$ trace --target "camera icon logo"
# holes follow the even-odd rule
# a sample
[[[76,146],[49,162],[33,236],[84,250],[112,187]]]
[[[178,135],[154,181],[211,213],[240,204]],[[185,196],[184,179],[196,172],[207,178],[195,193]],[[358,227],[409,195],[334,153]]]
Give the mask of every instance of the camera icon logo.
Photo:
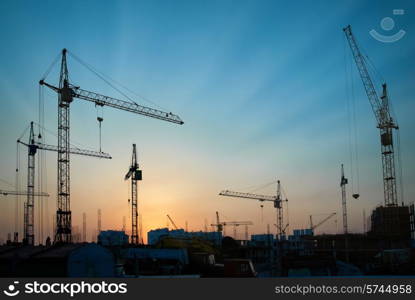
[[[384,35],[379,33],[374,29],[373,29],[369,32],[372,37],[381,42],[386,43],[392,43],[400,40],[406,33],[405,31],[401,29],[396,33],[392,35]],[[389,31],[393,29],[395,26],[395,20],[390,17],[386,17],[381,20],[380,24],[381,28],[385,31]],[[402,9],[394,9],[393,12],[394,15],[404,15],[404,10]]]
[[[19,284],[19,281],[14,281],[12,285],[11,283],[8,287],[8,289],[3,291],[5,295],[12,297],[13,297],[19,294],[20,292],[20,291],[16,289],[16,285]]]

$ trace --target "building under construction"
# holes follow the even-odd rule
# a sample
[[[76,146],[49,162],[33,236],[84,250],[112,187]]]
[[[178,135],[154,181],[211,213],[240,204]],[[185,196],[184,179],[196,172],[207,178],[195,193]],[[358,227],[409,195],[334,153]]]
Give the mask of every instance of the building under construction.
[[[405,239],[409,240],[411,237],[411,214],[409,206],[395,206],[391,207],[379,206],[373,210],[371,217],[371,227],[370,234],[375,236],[387,238],[396,238],[405,240]]]

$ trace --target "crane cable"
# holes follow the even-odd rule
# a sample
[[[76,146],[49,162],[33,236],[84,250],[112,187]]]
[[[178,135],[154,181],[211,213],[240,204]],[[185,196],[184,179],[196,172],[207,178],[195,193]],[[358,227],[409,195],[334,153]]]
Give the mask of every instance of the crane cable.
[[[18,192],[20,188],[20,173],[19,175],[20,167],[20,152],[19,143],[16,143],[16,167],[15,182],[15,186],[16,192]],[[16,195],[15,208],[15,235],[19,230],[18,222],[20,214],[20,212],[19,214],[20,206],[20,196],[18,195]]]
[[[0,181],[14,188],[15,186],[7,181],[0,178]]]
[[[96,104],[96,109],[98,125],[99,129],[99,152],[102,152],[102,123],[104,119],[103,114],[103,107],[101,106],[97,106]],[[101,113],[99,110],[100,108],[98,107],[101,107]]]
[[[346,101],[348,142],[348,146],[350,163],[351,188],[352,188],[353,195],[359,195],[360,191],[359,164],[359,158],[357,142],[357,125],[356,110],[355,91],[353,73],[352,71],[353,67],[353,63],[351,55],[347,50],[347,41],[345,36],[344,38],[344,63],[345,79]],[[357,182],[357,188],[355,185],[355,175]],[[349,54],[347,57],[347,52]]]
[[[42,196],[38,198],[39,206],[39,223],[39,243],[43,243],[45,227],[44,220],[46,217],[46,230],[48,237],[49,224],[49,220],[48,201],[47,197]],[[38,95],[38,128],[39,132],[37,137],[46,145],[46,138],[44,132],[44,117],[45,113],[44,96],[44,86],[39,84]],[[47,182],[46,165],[46,151],[41,151],[38,155],[38,189],[42,194],[45,190],[45,186]]]
[[[400,131],[398,130],[396,130],[397,147],[398,165],[398,172],[399,182],[401,201],[403,205],[405,201],[404,193],[403,176],[402,166],[401,151],[401,150]]]
[[[70,145],[70,146],[79,150],[83,149],[82,148],[80,148],[78,147],[83,147],[83,148],[84,149],[88,149],[92,151],[95,150],[90,147],[86,146],[81,143],[80,142],[71,140]],[[50,130],[45,127],[42,127],[43,130],[47,133],[51,135],[52,135],[57,138],[58,137],[57,134]],[[41,126],[39,123],[35,122],[32,122],[36,125]],[[22,137],[24,135],[23,133]]]
[[[111,81],[116,84],[123,88],[130,93],[135,95],[143,100],[156,106],[164,110],[168,110],[167,109],[150,100],[143,96],[133,91],[115,80],[111,77],[101,72],[97,69],[91,65],[85,62],[78,57],[73,53],[69,51],[68,52],[71,57],[72,57],[102,80],[134,104],[139,105],[127,95],[110,82]]]
[[[398,166],[397,164],[398,174],[398,181],[400,193],[400,195],[398,190],[398,198],[400,196],[400,200],[403,204],[405,202],[404,191],[403,176],[403,172],[401,152],[400,130],[397,120],[396,115],[393,107],[391,99],[388,94],[389,104],[388,102],[391,115],[395,124],[398,128],[396,130],[396,136],[395,136],[397,148],[396,147],[397,158]]]
[[[46,71],[41,78],[41,80],[45,80],[47,76],[48,76],[52,69],[56,64],[61,56],[61,52],[59,52],[55,58],[47,69]]]

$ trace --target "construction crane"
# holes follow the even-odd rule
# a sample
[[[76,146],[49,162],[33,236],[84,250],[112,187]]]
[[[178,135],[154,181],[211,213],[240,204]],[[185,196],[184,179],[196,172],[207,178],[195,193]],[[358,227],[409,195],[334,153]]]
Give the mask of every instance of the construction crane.
[[[365,58],[360,51],[354,36],[350,25],[349,25],[343,29],[355,61],[358,70],[366,93],[377,121],[377,127],[380,131],[381,150],[383,173],[384,197],[385,206],[390,207],[398,206],[397,189],[395,171],[395,163],[393,139],[393,130],[398,130],[399,128],[397,124],[391,116],[389,106],[389,101],[386,82],[382,84],[382,94],[379,98],[366,66]]]
[[[178,230],[179,229],[174,222],[171,217],[167,214],[167,217],[168,219],[176,230]]]
[[[27,183],[27,199],[24,205],[24,232],[25,242],[29,245],[34,245],[34,203],[35,171],[35,156],[38,149],[42,150],[58,152],[59,154],[59,148],[56,146],[44,144],[37,141],[36,140],[34,132],[34,124],[32,121],[30,124],[29,138],[29,142],[27,144],[19,139],[16,142],[28,147],[28,160]],[[97,152],[89,150],[85,150],[71,147],[68,151],[72,154],[109,159],[112,157],[108,154],[103,152]]]
[[[49,195],[48,193],[40,192],[35,192],[31,191],[30,193],[27,191],[16,191],[4,190],[0,190],[0,194],[5,196],[12,195],[16,195],[29,196],[29,193],[32,198],[37,197],[49,197]],[[24,226],[27,224],[27,203],[25,203],[24,206]],[[15,232],[14,235],[14,242],[18,243],[18,232]],[[24,234],[25,232],[26,234],[26,227],[23,228],[25,228]],[[28,240],[26,239],[23,241],[25,242]]]
[[[284,226],[283,231],[284,232],[285,232],[289,225],[288,223]],[[278,229],[280,227],[276,224],[272,224]]]
[[[69,74],[67,64],[67,49],[62,50],[59,84],[58,88],[44,81],[44,78],[39,81],[39,85],[44,85],[56,92],[58,95],[58,149],[59,149],[57,162],[58,166],[58,173],[57,171],[58,182],[56,228],[55,243],[71,243],[71,226],[70,193],[70,147],[69,143],[70,131],[70,105],[75,98],[91,102],[98,106],[106,106],[170,122],[178,124],[184,124],[179,116],[151,108],[139,105],[136,103],[117,99],[82,89],[69,82]]]
[[[131,164],[129,169],[124,179],[126,180],[131,179],[131,198],[132,218],[131,244],[139,244],[138,229],[138,202],[137,197],[138,199],[137,188],[137,181],[142,181],[142,172],[139,168],[138,162],[137,161],[136,144],[133,144],[133,148]]]
[[[277,180],[277,192],[276,196],[261,195],[249,193],[244,193],[226,190],[219,193],[219,195],[233,197],[250,199],[257,200],[262,202],[265,201],[269,201],[273,202],[275,208],[277,213],[277,234],[280,236],[285,234],[288,224],[283,226],[283,202],[288,202],[288,199],[283,199],[282,197],[280,180]]]
[[[348,179],[345,177],[344,172],[344,168],[342,163],[341,165],[341,178],[340,183],[342,200],[342,204],[343,224],[343,230],[344,234],[347,234],[348,232],[347,213],[347,203],[346,188],[346,184],[348,184]]]
[[[223,226],[220,221],[220,219],[218,211],[216,211],[216,224],[211,224],[211,226],[215,226],[217,228],[217,232],[222,232],[223,230]]]
[[[233,226],[233,232],[235,240],[236,238],[236,228],[239,226],[243,225],[247,226],[249,225],[253,225],[253,222],[249,221],[231,221],[227,222],[223,222],[215,224],[212,224],[210,225],[219,228],[220,226],[221,230],[218,232],[220,232],[227,226]]]
[[[254,224],[250,221],[231,221],[221,222],[219,217],[219,213],[217,211],[216,214],[216,224],[212,224],[210,225],[217,228],[217,232],[221,232],[224,231],[225,227],[228,226],[234,226],[234,236],[236,236],[236,232],[235,231],[237,226],[244,225],[252,225]]]
[[[325,218],[316,224],[313,224],[313,222],[312,215],[308,216],[310,217],[310,230],[314,232],[315,229],[323,224],[337,214],[335,213],[337,212],[334,212],[330,214]]]

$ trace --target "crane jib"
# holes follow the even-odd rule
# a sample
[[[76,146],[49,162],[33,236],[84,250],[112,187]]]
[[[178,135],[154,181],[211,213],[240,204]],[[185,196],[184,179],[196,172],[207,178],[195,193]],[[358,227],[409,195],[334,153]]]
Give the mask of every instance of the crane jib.
[[[101,106],[105,106],[104,105],[116,108],[151,117],[170,122],[178,124],[183,124],[183,121],[176,115],[155,109],[139,105],[135,103],[122,100],[98,94],[94,92],[84,90],[77,88],[79,89],[74,90],[74,97],[89,101]]]

